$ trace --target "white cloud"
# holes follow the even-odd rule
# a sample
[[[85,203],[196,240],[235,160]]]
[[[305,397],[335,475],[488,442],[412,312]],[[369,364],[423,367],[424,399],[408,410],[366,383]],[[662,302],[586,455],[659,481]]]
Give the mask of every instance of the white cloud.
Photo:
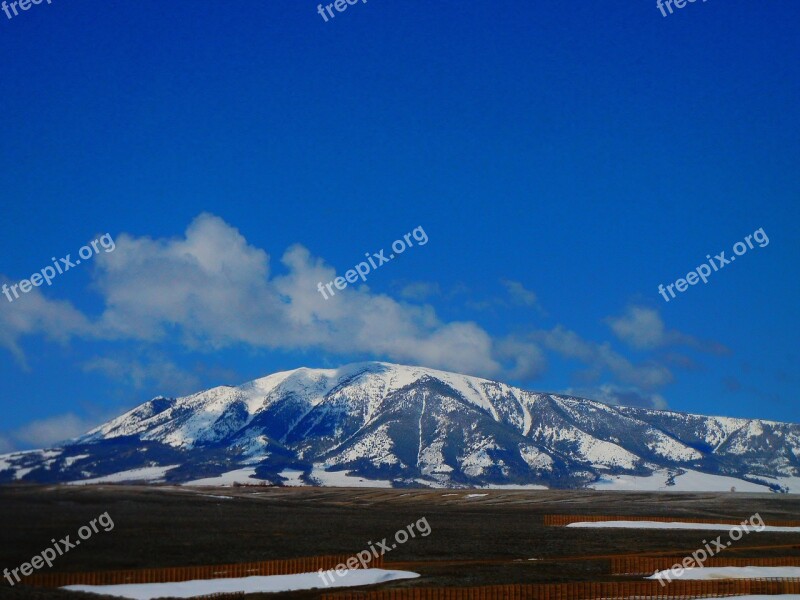
[[[513,303],[522,306],[534,307],[541,311],[541,307],[539,304],[537,295],[534,292],[526,289],[521,282],[505,279],[501,279],[500,282],[506,289]]]
[[[544,372],[547,366],[546,358],[540,347],[532,342],[513,337],[509,337],[496,343],[496,353],[500,358],[510,360],[514,363],[508,370],[508,377],[520,380],[529,380],[535,378]]]
[[[74,336],[148,343],[177,342],[191,350],[209,352],[228,347],[297,351],[317,350],[333,356],[361,356],[422,365],[481,376],[527,379],[537,376],[547,366],[542,348],[585,363],[591,380],[598,380],[606,371],[622,384],[650,390],[672,382],[672,374],[665,366],[650,362],[635,364],[605,345],[587,341],[561,326],[523,338],[511,336],[495,340],[474,321],[443,322],[431,305],[402,301],[372,291],[365,285],[352,284],[327,300],[317,291],[317,283],[334,280],[335,270],[299,244],[288,248],[274,267],[267,252],[249,244],[239,231],[216,216],[204,213],[193,220],[183,236],[164,240],[118,234],[115,252],[98,254],[93,264],[94,288],[105,302],[101,316],[91,320],[67,303],[48,300],[37,290],[0,314],[3,326],[0,343],[22,360],[19,337],[39,333],[64,342]],[[125,379],[140,387],[145,381],[174,386],[180,392],[191,391],[197,380],[165,361],[135,355],[127,366],[107,356],[89,362],[85,367]],[[616,335],[639,348],[655,348],[677,334],[666,332],[656,312],[633,307],[621,317],[609,321]],[[539,309],[536,295],[517,281],[503,280],[512,301]],[[426,284],[405,294],[413,296],[437,290],[436,284]]]
[[[651,349],[659,347],[665,343],[665,326],[657,311],[650,309],[638,307],[629,307],[624,315],[616,318],[610,317],[607,320],[612,330],[619,339],[637,349]]]
[[[667,330],[663,321],[657,310],[643,307],[631,306],[626,309],[624,314],[618,317],[608,317],[606,321],[618,339],[634,348],[642,350],[650,350],[668,346],[685,346],[713,354],[728,354],[728,349],[721,344],[714,342],[702,341],[690,335],[674,330]]]
[[[43,419],[33,421],[10,433],[7,437],[14,440],[16,446],[48,447],[83,434],[101,422],[82,418],[72,413],[67,413]]]
[[[405,285],[400,289],[400,295],[404,298],[416,301],[422,301],[433,296],[437,296],[441,294],[441,289],[438,283],[434,282],[429,282],[419,281],[417,282],[412,282]]]
[[[19,345],[19,339],[25,335],[42,334],[52,340],[64,343],[72,336],[91,336],[97,333],[87,318],[68,302],[48,300],[41,292],[41,288],[32,288],[30,292],[17,298],[12,302],[7,302],[5,296],[0,296],[0,301],[3,305],[0,311],[0,345],[9,351],[23,368],[28,368],[25,356]],[[8,285],[11,283],[6,277],[0,277],[0,284]]]
[[[118,416],[124,412],[120,406],[110,407],[100,407],[95,405],[85,407],[86,412],[83,416],[72,412],[37,419],[24,424],[13,430],[0,431],[0,454],[20,450],[53,447],[57,447],[63,442],[76,438],[110,419]]]
[[[0,434],[0,454],[10,453],[15,450],[16,445],[13,440],[9,436]]]
[[[317,291],[317,283],[334,280],[335,270],[300,245],[291,246],[282,256],[280,274],[272,274],[268,253],[249,244],[238,231],[214,215],[202,214],[191,223],[183,237],[172,239],[154,239],[123,234],[115,237],[116,248],[113,253],[97,255],[94,265],[95,287],[105,299],[105,311],[92,323],[67,303],[57,303],[41,298],[43,318],[34,317],[14,328],[8,339],[0,338],[0,342],[21,356],[16,340],[23,334],[41,333],[66,339],[77,334],[93,335],[98,338],[154,342],[176,339],[191,349],[205,351],[242,344],[256,348],[291,350],[317,349],[334,354],[362,354],[485,376],[500,375],[504,371],[489,334],[473,322],[442,322],[432,307],[397,301],[387,295],[373,293],[365,286],[351,286],[327,300]],[[514,366],[514,358],[506,358]]]

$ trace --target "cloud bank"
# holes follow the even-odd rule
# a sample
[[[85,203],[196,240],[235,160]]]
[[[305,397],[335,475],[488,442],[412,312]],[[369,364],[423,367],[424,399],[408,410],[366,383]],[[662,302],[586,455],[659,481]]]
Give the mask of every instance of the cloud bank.
[[[354,285],[326,300],[317,291],[317,282],[334,280],[335,270],[300,244],[289,247],[275,264],[265,251],[248,243],[238,230],[214,215],[201,214],[191,222],[183,236],[165,240],[119,234],[114,253],[98,255],[92,267],[93,287],[103,300],[101,313],[89,317],[67,302],[47,299],[38,288],[0,313],[0,343],[25,367],[20,341],[25,336],[40,335],[62,343],[74,338],[133,342],[145,348],[166,341],[176,341],[189,351],[208,352],[235,347],[290,351],[319,351],[336,356],[354,356],[420,365],[486,377],[528,380],[537,377],[547,368],[547,352],[580,364],[580,389],[589,390],[594,398],[614,403],[625,400],[660,408],[667,404],[657,391],[675,379],[665,361],[633,362],[606,344],[588,341],[564,326],[494,337],[473,321],[444,321],[424,299],[441,293],[437,283],[408,284],[397,299]],[[620,316],[605,319],[617,339],[636,350],[649,351],[679,345],[716,353],[725,352],[724,348],[666,328],[657,311],[642,307],[630,307]],[[183,373],[167,359],[121,360],[103,355],[82,363],[85,371],[98,372],[138,388],[145,382],[177,382],[181,388],[190,388],[198,381],[192,374]],[[512,304],[544,313],[536,294],[515,280],[501,280]],[[610,378],[614,383],[599,383]]]

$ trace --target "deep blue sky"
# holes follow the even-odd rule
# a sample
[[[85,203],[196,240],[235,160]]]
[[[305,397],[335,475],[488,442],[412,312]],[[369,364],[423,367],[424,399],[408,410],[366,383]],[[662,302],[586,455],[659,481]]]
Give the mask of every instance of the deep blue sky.
[[[156,394],[174,395],[248,380],[277,370],[375,359],[420,364],[500,379],[523,387],[699,413],[800,421],[798,353],[800,146],[800,6],[796,2],[711,0],[687,5],[664,19],[653,2],[421,2],[368,0],[324,23],[312,2],[293,0],[259,2],[51,0],[9,20],[0,12],[2,119],[0,142],[0,276],[10,286],[107,231],[119,245],[11,303],[0,295],[1,450],[44,445],[79,432]],[[327,302],[314,288],[323,274],[340,274],[420,225],[430,240],[368,275],[368,289],[353,286]],[[761,228],[770,244],[756,248],[667,304],[656,291]]]

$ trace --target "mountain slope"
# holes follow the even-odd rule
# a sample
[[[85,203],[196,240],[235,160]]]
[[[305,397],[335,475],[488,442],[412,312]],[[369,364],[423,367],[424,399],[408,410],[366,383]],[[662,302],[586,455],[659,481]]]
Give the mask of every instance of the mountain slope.
[[[21,481],[58,482],[160,480],[176,483],[266,483],[420,486],[483,486],[614,487],[657,489],[730,489],[800,491],[800,425],[767,421],[702,416],[608,405],[574,397],[529,392],[497,382],[424,368],[373,362],[348,365],[338,369],[299,369],[277,373],[236,387],[222,386],[181,398],[154,398],[59,448],[0,455],[0,482]]]

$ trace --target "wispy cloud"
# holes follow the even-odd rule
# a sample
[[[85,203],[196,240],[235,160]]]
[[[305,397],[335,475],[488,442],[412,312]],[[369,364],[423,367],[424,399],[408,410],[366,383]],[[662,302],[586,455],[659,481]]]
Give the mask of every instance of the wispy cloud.
[[[0,313],[0,347],[4,348],[12,354],[22,368],[27,370],[29,366],[25,355],[19,344],[20,338],[33,334],[42,335],[56,342],[64,343],[74,336],[95,336],[97,331],[88,318],[72,306],[69,302],[49,300],[41,293],[40,288],[32,288],[30,292],[14,303],[5,304],[5,299],[1,296],[4,306]],[[7,278],[0,276],[0,284],[11,283]]]
[[[59,443],[81,435],[105,421],[103,417],[85,418],[71,412],[42,419],[32,421],[12,431],[0,433],[0,452],[9,452],[16,449],[25,448],[38,448],[51,447]]]
[[[179,367],[162,353],[157,353],[142,351],[139,356],[100,356],[94,357],[83,363],[82,367],[85,372],[99,372],[109,378],[138,390],[149,388],[156,388],[159,394],[170,396],[178,396],[198,391],[202,384],[202,379],[195,373],[186,370]]]
[[[673,346],[680,346],[689,347],[703,352],[720,355],[729,353],[728,349],[720,343],[700,340],[690,335],[677,331],[667,329],[658,311],[645,307],[631,306],[620,316],[607,318],[606,322],[618,339],[635,349],[649,350]]]
[[[582,339],[578,334],[559,325],[550,330],[533,333],[533,339],[549,349],[566,358],[581,361],[587,368],[583,376],[588,380],[598,380],[605,372],[609,372],[622,383],[648,390],[661,387],[673,381],[673,375],[666,366],[650,361],[640,364],[635,364],[612,349],[608,343],[597,343]]]
[[[645,392],[632,387],[623,387],[608,383],[592,388],[568,388],[564,393],[597,401],[612,405],[639,407],[660,410],[664,410],[668,408],[667,402],[663,396],[657,393]]]
[[[544,312],[538,300],[536,293],[525,288],[521,282],[507,279],[501,279],[500,282],[506,289],[511,302],[516,305],[536,308],[539,312]]]
[[[401,297],[409,300],[418,301],[423,301],[433,297],[441,295],[441,288],[439,284],[434,282],[417,281],[419,282],[413,282],[403,285],[399,292]]]

